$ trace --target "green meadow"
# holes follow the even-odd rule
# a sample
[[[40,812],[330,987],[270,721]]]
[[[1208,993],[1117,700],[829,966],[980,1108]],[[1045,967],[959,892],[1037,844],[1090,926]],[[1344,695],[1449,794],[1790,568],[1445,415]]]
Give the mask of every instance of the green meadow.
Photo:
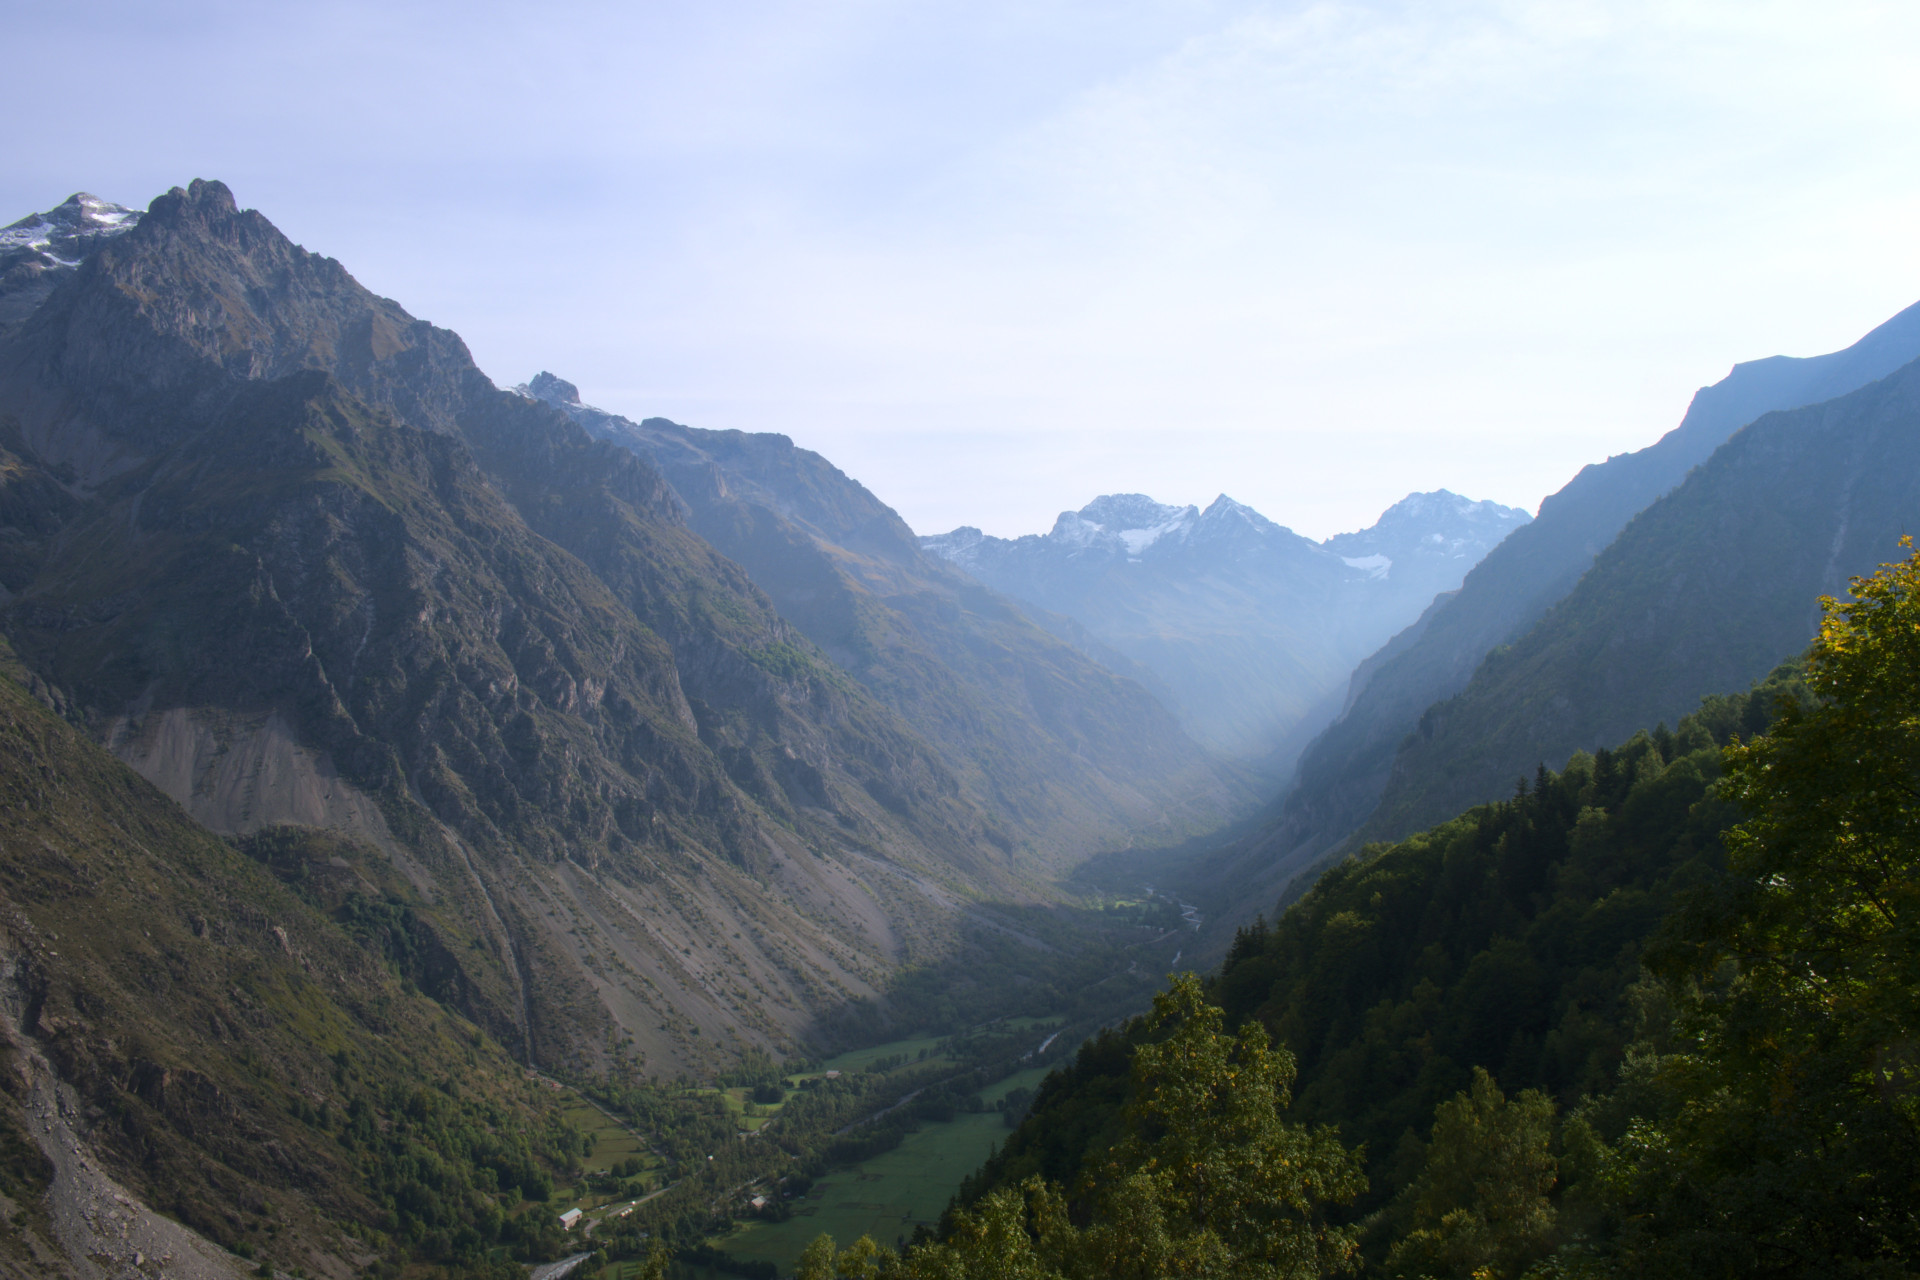
[[[917,1062],[921,1053],[936,1061],[942,1060],[934,1051],[943,1043],[944,1037],[930,1037],[891,1042],[842,1054],[824,1063],[820,1071],[833,1070],[848,1073],[862,1070],[881,1059],[895,1056],[904,1057],[909,1065]],[[794,1079],[805,1078],[797,1075]]]
[[[1007,1133],[999,1112],[990,1110],[975,1114],[962,1113],[949,1123],[926,1122],[893,1150],[820,1178],[806,1197],[793,1205],[793,1217],[782,1223],[751,1223],[714,1242],[738,1259],[771,1261],[787,1273],[810,1240],[824,1232],[844,1246],[865,1233],[888,1245],[911,1234],[916,1224],[934,1225],[963,1178],[977,1168]],[[1042,1067],[1016,1074],[981,1091],[989,1107],[1015,1087],[1035,1088],[1048,1072]]]

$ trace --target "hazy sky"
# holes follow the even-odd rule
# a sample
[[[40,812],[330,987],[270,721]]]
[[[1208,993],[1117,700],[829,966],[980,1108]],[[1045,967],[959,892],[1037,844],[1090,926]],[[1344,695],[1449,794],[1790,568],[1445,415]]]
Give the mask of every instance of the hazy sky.
[[[970,522],[1002,535],[1039,530],[1102,491],[1205,503],[1221,490],[1314,537],[1364,525],[1409,490],[1444,487],[1531,508],[1587,462],[1647,444],[1678,422],[1693,389],[1743,359],[1837,349],[1920,295],[1920,6],[1855,2],[1294,4],[1151,2],[424,4],[94,3],[17,13],[0,100],[10,124],[0,223],[81,190],[135,205],[194,176],[219,177],[299,242],[342,260],[365,284],[466,337],[483,369],[505,386],[551,368],[605,408],[702,426],[781,431],[825,453],[927,533]]]

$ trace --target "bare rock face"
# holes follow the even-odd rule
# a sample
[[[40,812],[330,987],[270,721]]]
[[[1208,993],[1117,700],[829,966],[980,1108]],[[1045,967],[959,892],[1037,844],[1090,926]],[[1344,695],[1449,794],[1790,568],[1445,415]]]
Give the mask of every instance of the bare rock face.
[[[1039,891],[1023,818],[782,616],[745,570],[689,527],[689,508],[656,466],[629,449],[593,439],[556,406],[494,388],[455,337],[362,288],[340,264],[294,245],[216,182],[173,189],[58,278],[26,318],[0,335],[0,502],[31,514],[4,548],[1,620],[29,670],[93,731],[197,814],[234,833],[288,821],[348,822],[420,893],[440,993],[538,1062],[596,1064],[618,1043],[655,1071],[712,1065],[749,1047],[796,1048],[825,1011],[879,992],[896,967],[944,954],[959,900]]]

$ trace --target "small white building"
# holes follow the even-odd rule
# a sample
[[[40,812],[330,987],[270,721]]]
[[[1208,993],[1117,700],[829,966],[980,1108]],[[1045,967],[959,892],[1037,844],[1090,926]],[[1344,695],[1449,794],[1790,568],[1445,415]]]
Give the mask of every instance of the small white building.
[[[559,1215],[559,1221],[563,1229],[570,1231],[581,1221],[584,1212],[576,1206]]]

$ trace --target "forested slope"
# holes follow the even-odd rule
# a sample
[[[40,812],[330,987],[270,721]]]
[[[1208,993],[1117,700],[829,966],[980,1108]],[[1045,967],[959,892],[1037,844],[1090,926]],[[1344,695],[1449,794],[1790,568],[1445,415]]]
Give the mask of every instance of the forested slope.
[[[1326,875],[1274,925],[1246,929],[1207,988],[1182,975],[1149,1016],[1096,1039],[1044,1085],[1024,1125],[968,1186],[941,1239],[914,1247],[897,1266],[903,1276],[986,1277],[990,1242],[1025,1259],[1033,1277],[1160,1274],[1134,1260],[1170,1257],[1193,1272],[1256,1263],[1298,1277],[1351,1269],[1392,1277],[1909,1276],[1920,1242],[1913,1187],[1920,1160],[1920,1073],[1911,1050],[1920,1020],[1913,976],[1920,898],[1920,553],[1853,582],[1848,600],[1823,600],[1819,635],[1801,671],[1784,667],[1750,695],[1712,699],[1681,724],[1520,782],[1515,795],[1394,845],[1375,845]],[[1267,1201],[1248,1194],[1274,1159],[1302,1178]],[[1369,1176],[1356,1185],[1343,1161],[1359,1156]],[[1259,1136],[1220,1148],[1214,1130]]]
[[[1508,1088],[1540,1087],[1567,1103],[1607,1085],[1635,1028],[1629,998],[1647,940],[1683,888],[1709,877],[1721,861],[1719,837],[1734,811],[1709,793],[1725,742],[1765,727],[1772,702],[1795,683],[1786,671],[1751,694],[1711,699],[1675,731],[1638,735],[1616,749],[1579,757],[1561,774],[1538,773],[1515,798],[1481,807],[1400,843],[1375,847],[1332,868],[1276,922],[1243,929],[1206,991],[1234,1023],[1256,1019],[1293,1052],[1299,1065],[1294,1109],[1304,1120],[1338,1124],[1346,1141],[1367,1143],[1372,1205],[1386,1201],[1418,1170],[1401,1153],[1402,1139],[1424,1129],[1436,1104],[1468,1084],[1473,1066],[1487,1067]],[[1026,1122],[984,1171],[975,1189],[1036,1174],[1069,1183],[1117,1125],[1136,1028],[1104,1032],[1040,1089]]]

